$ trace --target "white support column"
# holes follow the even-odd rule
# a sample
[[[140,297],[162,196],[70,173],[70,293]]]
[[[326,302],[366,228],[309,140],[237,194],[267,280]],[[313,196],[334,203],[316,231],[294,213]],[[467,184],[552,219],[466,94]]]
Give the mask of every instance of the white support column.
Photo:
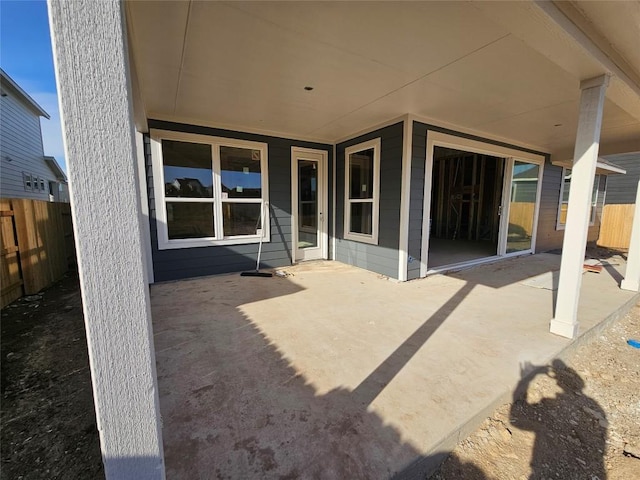
[[[621,284],[621,289],[640,292],[640,183],[639,181],[637,191],[634,215],[629,249],[627,259],[627,263],[625,277]]]
[[[398,281],[407,281],[408,275],[408,260],[409,256],[408,252],[409,236],[410,198],[411,169],[413,138],[413,120],[410,115],[406,115],[403,121],[403,145],[402,168],[401,193],[400,210],[399,243]]]
[[[149,294],[144,265],[144,249],[141,243],[141,208],[138,183],[136,179],[136,160],[123,7],[118,0],[48,0],[49,13],[66,155],[71,188],[71,202],[95,406],[106,478],[155,480],[165,478]]]
[[[574,339],[578,331],[577,313],[583,270],[583,266],[589,226],[592,192],[598,153],[605,92],[610,77],[603,75],[581,83],[581,95],[578,128],[576,138],[566,225],[564,235],[560,273],[555,315],[550,324],[551,333]]]

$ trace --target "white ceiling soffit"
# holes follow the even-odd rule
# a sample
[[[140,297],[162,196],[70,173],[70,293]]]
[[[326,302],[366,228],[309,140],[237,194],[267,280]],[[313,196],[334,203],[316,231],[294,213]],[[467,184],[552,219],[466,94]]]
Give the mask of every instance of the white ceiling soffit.
[[[607,90],[607,96],[636,119],[640,120],[640,51],[637,46],[640,36],[640,1],[563,1],[559,2],[540,0],[526,2],[494,2],[474,1],[474,7],[508,29],[513,34],[578,79],[585,80],[607,72],[614,75]]]
[[[553,153],[571,152],[575,136],[581,80],[607,71],[532,2],[444,2],[230,2],[128,2],[127,7],[132,55],[147,116],[153,118],[271,133],[292,137],[331,142],[408,113],[434,120],[437,124]],[[640,137],[640,98],[614,77],[604,114],[602,148],[616,154]],[[623,52],[626,39],[615,39]]]

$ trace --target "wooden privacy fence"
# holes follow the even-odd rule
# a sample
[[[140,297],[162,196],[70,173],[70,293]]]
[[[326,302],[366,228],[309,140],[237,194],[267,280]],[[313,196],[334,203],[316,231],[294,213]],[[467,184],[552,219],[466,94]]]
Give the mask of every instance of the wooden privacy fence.
[[[510,230],[519,231],[522,235],[531,236],[533,231],[533,224],[535,208],[535,203],[531,202],[510,202],[509,218]]]
[[[25,199],[0,199],[1,243],[1,264],[0,268],[1,284],[1,306],[3,307],[25,294],[34,294],[61,278],[75,262],[75,255],[70,205],[66,203],[54,203]]]
[[[635,208],[635,204],[613,204],[604,206],[601,221],[599,238],[597,242],[598,245],[603,247],[627,250],[630,244],[631,230]]]

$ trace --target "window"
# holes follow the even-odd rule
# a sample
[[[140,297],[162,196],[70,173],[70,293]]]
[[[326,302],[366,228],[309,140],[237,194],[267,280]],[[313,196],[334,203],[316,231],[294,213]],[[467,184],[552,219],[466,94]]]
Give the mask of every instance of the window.
[[[259,242],[261,236],[267,242],[269,237],[269,224],[266,212],[268,203],[267,144],[174,132],[154,131],[152,153],[158,227],[159,249],[179,248],[214,245],[222,245]],[[261,228],[263,211],[265,211],[264,229]]]
[[[378,243],[379,186],[380,151],[380,138],[350,147],[345,150],[345,203],[344,226],[344,238],[357,241],[374,244]]]
[[[566,223],[569,195],[571,180],[571,169],[563,168],[563,176],[562,174],[563,181],[561,186],[559,207],[558,212],[557,229],[564,229]],[[596,175],[594,180],[591,203],[590,226],[595,224],[596,211],[598,195],[598,190],[600,182],[600,175]]]
[[[30,174],[23,172],[23,181],[25,190],[29,190],[29,191],[33,190],[33,182],[31,174]]]

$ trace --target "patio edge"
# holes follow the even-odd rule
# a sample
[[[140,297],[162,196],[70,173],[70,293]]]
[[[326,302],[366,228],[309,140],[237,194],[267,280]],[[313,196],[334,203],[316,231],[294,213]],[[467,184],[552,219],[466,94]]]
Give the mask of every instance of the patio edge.
[[[464,423],[456,428],[434,448],[399,472],[391,478],[398,480],[423,480],[430,477],[448,457],[456,446],[464,439],[474,432],[497,408],[504,404],[509,403],[513,400],[513,393],[517,385],[513,385],[512,388],[505,390],[490,402],[486,406]],[[640,302],[640,293],[637,293],[597,324],[587,330],[580,332],[577,338],[565,346],[556,354],[546,359],[544,363],[549,363],[556,358],[566,361],[579,347],[589,344],[597,338],[600,334],[626,315],[634,306]]]

